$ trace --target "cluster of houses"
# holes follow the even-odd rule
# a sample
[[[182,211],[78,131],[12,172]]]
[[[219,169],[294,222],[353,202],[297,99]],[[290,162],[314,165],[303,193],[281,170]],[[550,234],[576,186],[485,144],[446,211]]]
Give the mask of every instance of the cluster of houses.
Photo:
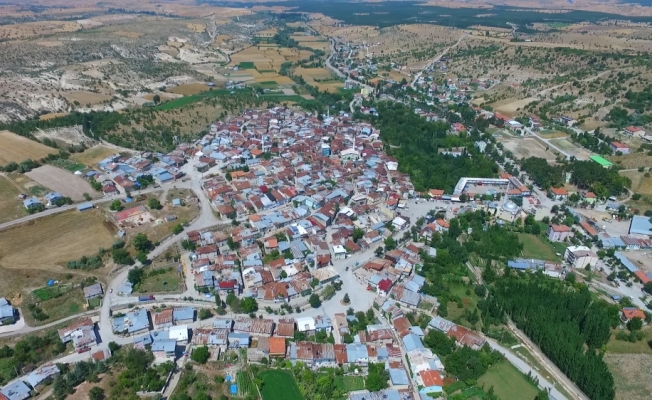
[[[53,191],[47,193],[40,199],[36,197],[28,197],[22,193],[19,197],[23,201],[23,205],[27,210],[39,208],[46,208],[57,207],[63,205],[64,196],[57,192]]]

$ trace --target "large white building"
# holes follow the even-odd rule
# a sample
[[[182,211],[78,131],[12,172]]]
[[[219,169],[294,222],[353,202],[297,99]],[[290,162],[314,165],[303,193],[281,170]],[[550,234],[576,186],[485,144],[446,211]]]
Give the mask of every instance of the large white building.
[[[586,246],[569,246],[566,250],[564,256],[565,261],[572,265],[573,269],[579,269],[584,268],[588,265],[595,266],[598,261],[598,256]]]

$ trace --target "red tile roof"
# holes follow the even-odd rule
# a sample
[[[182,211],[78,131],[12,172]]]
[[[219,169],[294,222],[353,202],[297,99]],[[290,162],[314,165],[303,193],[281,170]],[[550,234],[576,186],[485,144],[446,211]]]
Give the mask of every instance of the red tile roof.
[[[623,307],[622,312],[627,319],[638,318],[645,320],[645,314],[642,310],[635,308],[624,308]]]
[[[441,376],[438,371],[430,370],[420,371],[420,375],[423,381],[424,387],[439,386],[443,386],[443,381]]]

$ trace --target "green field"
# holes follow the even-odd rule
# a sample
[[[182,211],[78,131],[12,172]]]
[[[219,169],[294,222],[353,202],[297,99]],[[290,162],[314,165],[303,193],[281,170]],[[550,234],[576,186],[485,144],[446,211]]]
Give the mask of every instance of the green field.
[[[523,244],[523,257],[528,258],[546,260],[554,261],[560,259],[556,255],[552,247],[543,241],[543,239],[535,235],[519,233],[518,235],[519,239]]]
[[[524,399],[534,399],[538,392],[536,386],[527,380],[523,374],[519,372],[516,368],[507,361],[502,362],[492,366],[483,376],[478,379],[478,386],[483,387],[486,392],[493,386],[494,392],[501,400]]]
[[[142,282],[138,287],[138,293],[150,293],[173,292],[180,291],[182,279],[176,268],[169,268],[162,271],[160,269],[154,270],[149,267],[144,269],[145,275]]]
[[[293,376],[288,373],[288,372],[276,370],[270,370],[263,373],[260,377],[264,383],[261,393],[263,400],[303,400],[303,397]]]
[[[255,69],[255,66],[253,62],[240,62],[238,66],[242,69]]]
[[[335,382],[335,386],[348,392],[360,390],[364,390],[364,380],[362,376],[337,376]]]
[[[88,301],[89,308],[97,308],[101,306],[101,300],[98,296],[97,298],[93,298],[89,300]]]
[[[87,169],[85,165],[70,160],[58,159],[57,159],[50,162],[51,164],[69,171],[73,173],[77,171],[82,171],[83,173]]]
[[[79,287],[72,290],[67,290],[57,297],[51,297],[47,300],[38,300],[37,294],[43,297],[56,295],[56,292],[50,292],[39,289],[33,292],[36,302],[38,302],[38,307],[49,318],[41,320],[36,320],[30,311],[25,310],[23,314],[27,323],[31,326],[36,326],[45,324],[77,314],[85,310],[86,301],[83,292]]]
[[[34,297],[40,301],[44,301],[52,299],[61,296],[66,293],[72,289],[72,285],[56,285],[52,286],[48,286],[34,290],[32,293]]]
[[[251,393],[255,393],[256,389],[250,375],[248,371],[239,371],[236,376],[236,380],[238,391],[238,395],[244,397]]]

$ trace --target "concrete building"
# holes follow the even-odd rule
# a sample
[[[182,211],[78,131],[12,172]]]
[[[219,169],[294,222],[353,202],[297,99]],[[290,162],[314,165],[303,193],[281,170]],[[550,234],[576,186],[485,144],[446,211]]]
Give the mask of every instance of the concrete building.
[[[548,239],[553,242],[564,242],[567,238],[572,237],[572,232],[571,228],[565,225],[557,225],[553,224],[548,227],[547,235]]]
[[[569,246],[566,250],[564,256],[565,261],[572,265],[573,269],[579,269],[584,268],[588,265],[595,266],[598,260],[598,256],[586,246]]]

